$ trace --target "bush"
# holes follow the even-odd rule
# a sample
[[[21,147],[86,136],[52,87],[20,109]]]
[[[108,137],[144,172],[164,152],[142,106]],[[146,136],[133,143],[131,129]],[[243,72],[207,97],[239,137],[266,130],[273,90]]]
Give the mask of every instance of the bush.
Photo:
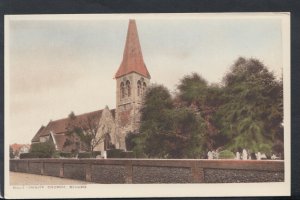
[[[74,157],[74,154],[73,154],[69,152],[60,152],[60,157],[69,158]]]
[[[78,153],[78,158],[94,158],[98,155],[101,155],[101,151],[96,151],[92,152],[84,152]]]
[[[124,152],[124,150],[120,149],[110,149],[112,150],[107,150],[107,158],[122,158],[122,152]]]
[[[51,156],[38,152],[32,152],[28,153],[24,153],[20,154],[20,159],[35,158],[51,158]]]
[[[133,152],[131,151],[126,151],[128,152],[123,151],[122,153],[121,151],[121,158],[134,158],[135,157]]]
[[[92,153],[90,152],[80,152],[82,153],[78,153],[78,158],[92,158]]]
[[[31,145],[30,154],[31,152],[33,157],[34,156],[37,158],[50,158],[56,153],[55,148],[53,143],[49,141],[41,143],[36,143]]]
[[[232,152],[228,150],[224,150],[220,152],[219,153],[219,159],[234,159],[235,158],[235,154]]]
[[[95,158],[99,155],[101,155],[101,151],[95,151],[93,152],[92,153],[92,157]]]
[[[36,158],[32,156],[35,156],[31,153],[23,153],[21,154],[20,155],[20,159],[34,158]]]
[[[129,132],[126,136],[125,139],[126,149],[130,151],[132,151],[135,146],[135,144],[134,139],[138,136],[137,134],[133,132]]]

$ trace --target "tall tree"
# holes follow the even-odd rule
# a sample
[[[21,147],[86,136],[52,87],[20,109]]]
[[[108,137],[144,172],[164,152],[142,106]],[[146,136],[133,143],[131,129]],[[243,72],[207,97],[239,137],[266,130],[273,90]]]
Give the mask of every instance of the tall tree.
[[[212,121],[212,118],[216,111],[218,107],[222,102],[222,100],[220,97],[221,89],[217,84],[212,85],[208,85],[206,80],[196,73],[192,73],[191,75],[187,75],[183,77],[180,81],[180,83],[177,87],[178,91],[178,101],[177,105],[180,107],[188,107],[193,109],[197,113],[204,119],[206,128],[208,135],[205,136],[206,144],[206,149],[214,149],[219,144],[215,140],[219,133]]]
[[[137,145],[133,149],[145,152],[144,153],[150,157],[163,158],[198,158],[203,156],[203,138],[205,131],[203,119],[190,108],[184,107],[176,107],[172,98],[168,90],[163,85],[156,85],[149,88],[146,94],[144,104],[141,112],[142,112],[140,132],[138,137],[135,141]]]
[[[226,74],[223,81],[224,85],[223,97],[224,101],[217,113],[214,119],[222,134],[228,138],[229,143],[225,144],[227,148],[234,150],[241,148],[246,148],[254,152],[259,151],[270,152],[275,140],[283,138],[283,129],[282,125],[283,113],[283,95],[282,82],[276,80],[273,74],[259,61],[255,59],[251,59],[239,58],[232,67],[230,72]]]

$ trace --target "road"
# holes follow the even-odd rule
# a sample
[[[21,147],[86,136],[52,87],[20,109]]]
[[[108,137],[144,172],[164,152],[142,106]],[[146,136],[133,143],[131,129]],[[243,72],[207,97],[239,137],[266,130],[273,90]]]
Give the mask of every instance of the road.
[[[62,178],[57,177],[45,176],[32,174],[13,172],[9,172],[10,180],[10,185],[75,185],[90,184],[92,183],[88,182],[77,180]]]

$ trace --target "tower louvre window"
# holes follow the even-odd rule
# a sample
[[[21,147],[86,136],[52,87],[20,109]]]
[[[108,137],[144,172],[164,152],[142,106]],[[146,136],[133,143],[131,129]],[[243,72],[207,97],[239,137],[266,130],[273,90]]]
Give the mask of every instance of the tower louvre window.
[[[123,81],[120,85],[120,89],[121,95],[120,94],[121,98],[123,98],[125,97],[125,87]]]
[[[145,84],[147,83],[143,82],[142,93],[144,94],[146,90],[147,85]]]
[[[137,83],[137,95],[140,96],[141,92],[141,83],[140,79]]]
[[[131,95],[131,90],[130,81],[127,80],[126,83],[127,94],[129,98]]]

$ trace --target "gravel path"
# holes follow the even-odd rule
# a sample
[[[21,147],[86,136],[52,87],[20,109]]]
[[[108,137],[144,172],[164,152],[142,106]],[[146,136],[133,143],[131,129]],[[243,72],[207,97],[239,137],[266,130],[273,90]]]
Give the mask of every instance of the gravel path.
[[[32,174],[23,173],[13,172],[9,172],[10,178],[10,185],[75,185],[92,184],[89,182],[81,181],[77,180],[62,178],[47,176],[38,175]]]

